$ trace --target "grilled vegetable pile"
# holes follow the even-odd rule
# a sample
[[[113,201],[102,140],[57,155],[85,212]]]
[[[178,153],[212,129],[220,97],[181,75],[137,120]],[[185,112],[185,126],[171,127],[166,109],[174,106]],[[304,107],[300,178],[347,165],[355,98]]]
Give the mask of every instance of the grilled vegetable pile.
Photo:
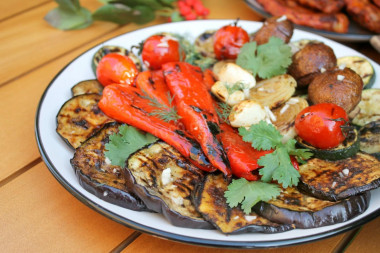
[[[321,42],[308,40],[292,41],[293,24],[281,16],[269,20],[251,36],[235,22],[214,31],[207,31],[199,36],[193,46],[186,38],[176,34],[163,33],[151,35],[141,45],[141,56],[136,56],[132,51],[116,46],[104,46],[94,54],[92,65],[97,79],[82,81],[72,87],[73,97],[63,105],[57,116],[57,132],[75,151],[71,163],[80,183],[85,189],[103,200],[136,211],[160,212],[172,225],[200,229],[217,229],[226,235],[251,232],[277,233],[299,228],[312,228],[344,222],[365,212],[370,202],[370,191],[380,186],[379,138],[380,120],[378,110],[380,91],[374,88],[367,89],[374,80],[375,73],[370,62],[358,56],[337,58],[331,48]]]

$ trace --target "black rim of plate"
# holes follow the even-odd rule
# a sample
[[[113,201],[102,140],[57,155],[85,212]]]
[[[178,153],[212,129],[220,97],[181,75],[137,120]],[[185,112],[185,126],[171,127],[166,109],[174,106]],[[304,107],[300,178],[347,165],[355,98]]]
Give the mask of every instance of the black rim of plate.
[[[35,124],[35,135],[38,148],[42,158],[49,170],[59,183],[76,198],[89,207],[101,214],[119,223],[136,230],[144,233],[176,241],[193,245],[213,247],[234,248],[269,248],[296,245],[323,239],[351,230],[368,222],[380,215],[380,207],[375,211],[355,222],[332,230],[309,236],[290,239],[277,240],[259,241],[228,241],[204,239],[181,235],[143,225],[119,215],[94,202],[75,189],[59,172],[47,154],[41,139],[39,118],[41,109],[48,90],[51,88],[55,81],[70,64],[87,52],[93,48],[100,45],[109,40],[109,39],[87,50],[75,58],[64,67],[52,80],[46,88],[39,102],[36,113]],[[171,25],[170,24],[162,24],[136,30],[113,37],[114,38],[128,35],[128,34],[154,27],[163,27]],[[189,22],[196,23],[207,22],[207,20],[197,20],[198,21],[181,21],[189,23]],[[217,20],[221,22],[232,22],[235,20]],[[259,22],[250,21],[254,24]],[[217,21],[215,20],[208,20],[212,22]]]
[[[351,20],[350,21],[350,28],[349,32],[345,34],[328,31],[320,30],[309,27],[299,25],[295,25],[295,28],[305,31],[317,34],[324,37],[334,40],[344,42],[368,42],[372,36],[377,35],[360,27],[360,26]],[[257,13],[266,18],[273,16],[265,11],[259,3],[255,0],[244,0],[249,7]],[[351,29],[355,30],[356,32],[350,32]],[[356,31],[361,31],[359,33]]]

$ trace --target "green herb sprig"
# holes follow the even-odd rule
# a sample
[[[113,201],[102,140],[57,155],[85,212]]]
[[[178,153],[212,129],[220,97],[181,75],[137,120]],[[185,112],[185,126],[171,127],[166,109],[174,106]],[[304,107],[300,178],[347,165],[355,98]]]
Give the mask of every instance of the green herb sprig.
[[[277,181],[284,188],[298,185],[300,174],[293,166],[290,159],[290,155],[295,156],[302,161],[310,158],[313,154],[307,149],[296,149],[295,145],[296,141],[291,139],[284,143],[282,141],[283,137],[274,126],[264,121],[261,121],[257,124],[253,125],[248,129],[243,127],[239,128],[239,133],[242,137],[244,141],[251,143],[254,148],[258,150],[274,150],[273,152],[261,157],[258,161],[258,164],[263,167],[258,171],[261,176],[261,181],[254,181],[250,182],[244,179],[233,180],[224,195],[230,207],[236,207],[239,203],[246,214],[250,213],[253,206],[260,201],[267,201],[278,196],[281,191],[280,185],[269,183],[272,181]]]

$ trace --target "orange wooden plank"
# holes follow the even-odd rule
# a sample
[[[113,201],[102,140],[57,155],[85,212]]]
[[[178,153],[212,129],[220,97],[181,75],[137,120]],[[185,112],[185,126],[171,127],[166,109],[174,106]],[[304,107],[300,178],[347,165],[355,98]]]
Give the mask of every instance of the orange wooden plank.
[[[1,9],[0,16],[0,20],[11,17],[11,16],[16,15],[19,13],[35,7],[48,2],[52,2],[52,0],[35,0],[31,1],[17,0],[13,0],[11,1],[0,1],[0,11]]]
[[[6,20],[0,23],[0,56],[1,54],[0,63],[1,67],[0,72],[0,85],[44,63],[72,50],[97,38],[103,34],[117,28],[117,25],[104,22],[97,22],[87,29],[72,31],[61,31],[50,26],[43,19],[47,12],[57,6],[53,1]],[[81,2],[93,8],[101,5],[98,1],[85,0]]]
[[[158,253],[175,253],[179,252],[184,253],[191,253],[195,252],[200,253],[224,253],[231,252],[231,249],[213,248],[190,245],[172,241],[170,241],[148,235],[144,234],[139,237],[131,244],[126,247],[122,252],[125,253],[134,252],[145,253],[149,253],[153,252]],[[349,232],[345,234],[341,234],[321,241],[289,247],[278,248],[274,248],[270,249],[270,252],[275,253],[286,253],[284,252],[300,253],[309,252],[307,253],[333,252],[336,247],[338,246],[341,241]],[[262,249],[252,249],[250,250],[235,250],[232,252],[262,252]]]
[[[204,6],[210,9],[210,13],[207,19],[235,19],[239,18],[241,20],[249,20],[253,21],[262,20],[263,18],[255,12],[243,1],[220,0],[203,0]]]
[[[44,164],[40,163],[16,179],[0,188],[0,207],[1,213],[0,217],[1,231],[0,236],[1,252],[108,252],[114,248],[134,231],[103,216],[86,206],[74,197],[61,186],[50,173]]]
[[[380,217],[377,218],[364,226],[363,226],[361,230],[350,245],[347,248],[345,252],[347,253],[368,252],[378,252],[380,247],[380,240],[378,240],[380,232]]]

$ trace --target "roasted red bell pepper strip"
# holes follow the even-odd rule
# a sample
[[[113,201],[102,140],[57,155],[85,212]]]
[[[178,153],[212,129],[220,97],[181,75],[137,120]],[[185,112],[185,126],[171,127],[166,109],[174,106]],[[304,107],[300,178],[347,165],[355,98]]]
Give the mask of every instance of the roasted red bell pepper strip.
[[[168,95],[170,95],[170,92],[165,82],[164,75],[163,77],[163,73],[160,69],[156,71],[148,71],[140,72],[137,77],[135,83],[137,88],[139,88],[143,93],[147,93],[150,96],[156,99],[158,102],[167,106],[171,106],[168,99]]]
[[[162,66],[166,82],[171,92],[174,96],[174,101],[181,119],[188,133],[196,139],[201,146],[203,151],[210,162],[215,167],[221,171],[227,176],[231,176],[231,172],[228,159],[222,146],[216,138],[216,134],[219,132],[218,119],[217,114],[213,105],[213,101],[203,81],[203,77],[199,78],[199,73],[202,73],[201,69],[184,62],[175,62],[171,63],[167,63]]]
[[[222,123],[220,126],[221,131],[217,136],[219,141],[221,142],[227,154],[231,166],[232,174],[240,178],[244,178],[250,181],[254,181],[260,179],[257,169],[261,167],[258,164],[258,160],[260,157],[273,152],[273,150],[264,151],[264,150],[261,151],[254,149],[250,143],[244,141],[237,131],[237,130],[226,124]]]
[[[172,146],[195,165],[201,169],[206,171],[211,172],[216,170],[207,160],[198,143],[176,125],[170,122],[167,122],[157,117],[148,114],[155,109],[144,96],[140,90],[134,87],[125,87],[121,88],[116,85],[109,85],[104,88],[102,97],[98,105],[103,112],[110,117],[118,121],[128,124],[153,135],[161,139]]]

